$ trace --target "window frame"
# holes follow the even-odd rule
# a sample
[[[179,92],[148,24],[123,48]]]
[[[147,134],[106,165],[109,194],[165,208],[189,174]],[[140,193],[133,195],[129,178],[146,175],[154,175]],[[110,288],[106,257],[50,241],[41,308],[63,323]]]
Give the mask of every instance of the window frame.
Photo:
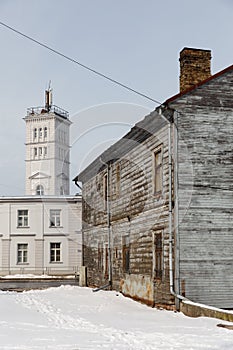
[[[158,280],[162,280],[163,276],[164,268],[164,251],[163,234],[163,230],[159,230],[155,232],[153,232],[153,274],[155,279]]]
[[[61,209],[50,209],[50,218],[49,216],[50,224],[50,228],[62,227],[61,224]]]
[[[122,237],[122,266],[123,272],[129,274],[130,272],[130,248],[129,235]]]
[[[159,197],[162,195],[163,191],[163,145],[159,145],[154,151],[153,149],[153,160],[152,164],[153,168],[152,174],[153,182],[153,193],[154,195]],[[160,162],[157,161],[156,157],[160,154]],[[157,182],[157,176],[159,176],[159,180]]]
[[[17,264],[28,264],[28,243],[17,243]]]
[[[28,228],[29,226],[29,210],[27,209],[18,209],[17,212],[17,227],[20,228]]]
[[[40,195],[38,196],[44,195],[44,189],[43,185],[39,184],[38,186],[37,184],[36,191],[36,195]]]
[[[61,263],[62,261],[61,256],[62,258],[62,243],[60,242],[50,242],[50,263]]]
[[[41,126],[38,130],[38,134],[40,140],[41,139],[43,138],[43,129]]]
[[[44,127],[44,140],[47,140],[48,134],[48,128],[46,127]]]
[[[108,176],[106,172],[103,176],[103,194],[104,208],[105,212],[107,210],[108,194]]]

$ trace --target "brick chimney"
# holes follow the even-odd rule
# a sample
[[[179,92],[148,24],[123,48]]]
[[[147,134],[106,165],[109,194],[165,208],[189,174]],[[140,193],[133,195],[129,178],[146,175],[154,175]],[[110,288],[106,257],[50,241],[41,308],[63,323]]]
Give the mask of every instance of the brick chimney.
[[[184,48],[180,53],[180,93],[190,88],[203,81],[211,76],[211,50],[206,50],[191,48]]]

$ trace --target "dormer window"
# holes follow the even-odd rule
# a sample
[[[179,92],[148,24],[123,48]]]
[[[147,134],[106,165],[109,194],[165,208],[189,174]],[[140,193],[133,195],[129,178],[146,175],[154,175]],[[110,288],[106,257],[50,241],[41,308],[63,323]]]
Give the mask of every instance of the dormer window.
[[[36,195],[44,195],[44,187],[42,185],[38,185],[36,188]]]

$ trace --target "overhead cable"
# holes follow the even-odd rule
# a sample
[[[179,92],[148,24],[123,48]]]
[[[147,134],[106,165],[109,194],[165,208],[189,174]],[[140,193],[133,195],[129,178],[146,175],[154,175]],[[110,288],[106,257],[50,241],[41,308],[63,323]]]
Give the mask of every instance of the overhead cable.
[[[161,105],[161,103],[155,99],[151,98],[151,97],[132,88],[108,76],[84,64],[75,59],[70,57],[55,49],[37,40],[26,34],[25,34],[18,30],[0,21],[0,25],[1,25],[10,30],[31,41],[42,47],[43,47],[52,52],[66,59],[67,60],[72,62],[93,73],[115,84],[144,98],[156,103],[157,104]]]

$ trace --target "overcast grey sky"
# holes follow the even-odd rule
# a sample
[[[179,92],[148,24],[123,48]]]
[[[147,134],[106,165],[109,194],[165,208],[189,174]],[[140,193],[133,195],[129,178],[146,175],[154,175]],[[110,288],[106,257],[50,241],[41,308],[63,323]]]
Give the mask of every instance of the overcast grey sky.
[[[107,75],[162,102],[178,92],[179,62],[179,52],[184,46],[212,49],[212,74],[233,64],[233,47],[232,43],[233,25],[233,2],[229,0],[121,0],[117,1],[103,0],[0,0],[0,21],[9,25]],[[131,93],[95,75],[0,26],[1,59],[0,72],[0,97],[1,105],[0,154],[1,160],[0,195],[24,195],[25,124],[22,119],[25,115],[27,107],[43,105],[44,101],[44,91],[51,79],[55,104],[67,110],[73,122],[71,142],[72,146],[71,169],[71,177],[75,176],[93,157],[128,130],[132,124],[141,119],[150,111],[154,110],[156,104]]]

